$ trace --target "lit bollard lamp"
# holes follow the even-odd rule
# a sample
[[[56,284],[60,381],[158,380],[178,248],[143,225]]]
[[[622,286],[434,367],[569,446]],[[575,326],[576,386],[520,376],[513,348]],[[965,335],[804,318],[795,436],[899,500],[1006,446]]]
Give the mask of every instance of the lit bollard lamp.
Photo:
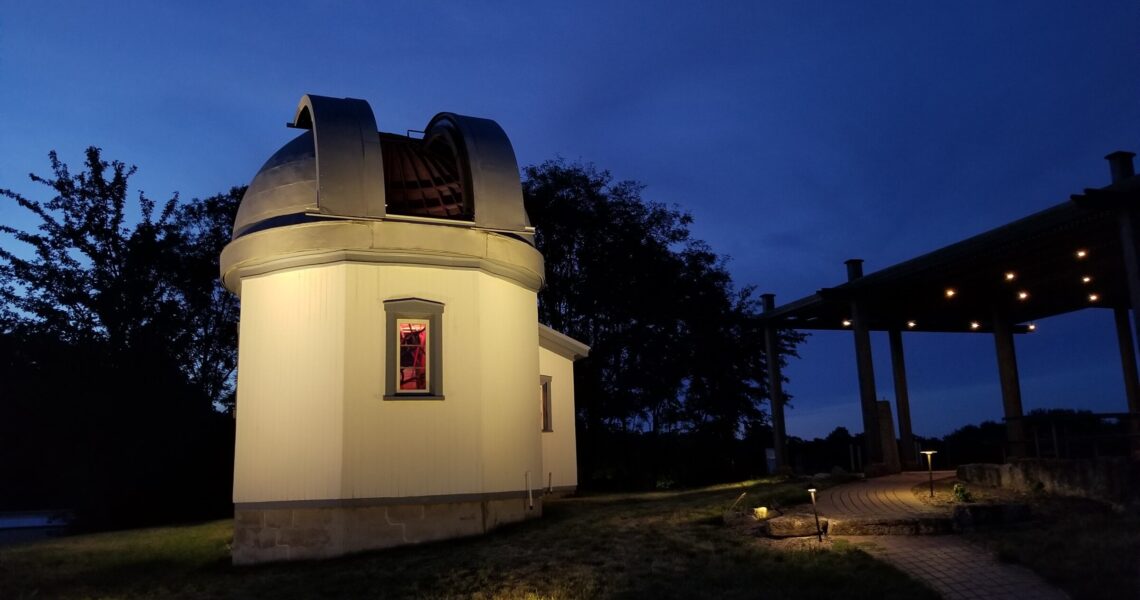
[[[929,481],[930,493],[930,497],[933,498],[934,496],[934,491],[932,471],[932,456],[938,451],[932,450],[925,450],[920,453],[925,455],[927,459],[928,467]]]
[[[818,513],[816,506],[816,494],[817,490],[815,488],[811,488],[807,490],[810,494],[813,508],[813,512],[815,519],[815,523],[817,531],[817,538],[819,542],[822,542],[822,533],[819,520]]]

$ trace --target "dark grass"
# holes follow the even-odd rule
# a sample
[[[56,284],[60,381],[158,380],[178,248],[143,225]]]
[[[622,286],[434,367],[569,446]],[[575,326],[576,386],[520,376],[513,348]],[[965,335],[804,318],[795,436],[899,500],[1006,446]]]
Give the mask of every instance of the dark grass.
[[[1000,561],[1024,565],[1067,592],[1076,600],[1093,599],[1140,598],[1140,518],[1134,510],[1116,511],[1104,504],[1090,500],[1046,496],[1026,497],[1035,518],[1031,523],[971,536],[994,550]]]
[[[748,506],[792,503],[806,495],[801,484],[755,482],[682,491],[580,497],[546,502],[543,519],[500,529],[486,536],[386,550],[337,559],[239,568],[230,566],[228,548],[232,533],[230,521],[64,538],[0,550],[0,598],[451,598],[936,598],[928,588],[857,549],[778,551],[722,522],[723,511],[746,489]]]

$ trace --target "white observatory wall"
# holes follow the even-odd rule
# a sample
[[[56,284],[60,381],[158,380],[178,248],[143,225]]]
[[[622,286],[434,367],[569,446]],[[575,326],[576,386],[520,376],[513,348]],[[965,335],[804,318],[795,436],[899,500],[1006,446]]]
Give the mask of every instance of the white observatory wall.
[[[576,434],[573,367],[573,360],[544,348],[539,347],[539,370],[541,374],[551,377],[552,431],[542,433],[543,485],[549,484],[556,488],[577,487]]]
[[[345,304],[344,299],[346,269],[342,264],[293,269],[243,279],[242,289],[238,371],[234,493],[234,503],[337,498],[341,487],[341,453],[343,422]]]
[[[479,322],[481,347],[476,359],[482,374],[483,413],[482,417],[484,469],[484,487],[486,492],[525,490],[526,475],[529,471],[531,489],[543,487],[539,411],[536,390],[539,383],[537,312],[537,299],[535,293],[509,281],[484,274],[480,279],[479,293],[482,316]]]
[[[347,313],[345,423],[343,498],[388,498],[483,493],[482,478],[487,465],[483,453],[484,440],[479,425],[486,404],[481,394],[482,373],[479,365],[480,279],[490,276],[471,269],[373,264],[349,264],[347,268]],[[443,387],[444,400],[384,400],[386,353],[391,350],[385,329],[384,301],[412,297],[442,303]]]

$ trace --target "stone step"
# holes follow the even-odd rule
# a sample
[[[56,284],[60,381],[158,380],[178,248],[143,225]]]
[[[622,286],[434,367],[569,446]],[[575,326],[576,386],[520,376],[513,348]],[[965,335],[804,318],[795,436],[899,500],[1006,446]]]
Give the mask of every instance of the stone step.
[[[1030,516],[1028,507],[1023,504],[965,504],[954,507],[952,514],[934,514],[922,516],[875,517],[819,517],[819,529],[829,535],[861,536],[866,535],[935,535],[955,533],[1003,526],[1027,520]],[[815,514],[808,512],[796,511],[758,521],[757,532],[761,535],[778,538],[817,536]]]

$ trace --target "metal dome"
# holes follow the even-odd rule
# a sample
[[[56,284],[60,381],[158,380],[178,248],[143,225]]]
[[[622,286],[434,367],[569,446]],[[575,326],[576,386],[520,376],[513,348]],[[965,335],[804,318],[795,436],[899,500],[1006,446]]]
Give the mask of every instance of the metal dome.
[[[491,120],[440,112],[429,122],[422,139],[379,132],[370,106],[363,100],[305,95],[290,126],[309,130],[287,143],[266,162],[253,179],[239,207],[232,233],[233,239],[261,230],[332,218],[377,219],[407,217],[470,222],[475,227],[513,235],[533,245],[533,231],[524,209],[517,163],[510,143],[500,126]]]
[[[308,131],[298,136],[284,146],[266,161],[249,185],[239,207],[231,236],[236,238],[254,230],[277,224],[292,217],[301,216],[318,211],[317,196],[316,157],[312,131]]]

